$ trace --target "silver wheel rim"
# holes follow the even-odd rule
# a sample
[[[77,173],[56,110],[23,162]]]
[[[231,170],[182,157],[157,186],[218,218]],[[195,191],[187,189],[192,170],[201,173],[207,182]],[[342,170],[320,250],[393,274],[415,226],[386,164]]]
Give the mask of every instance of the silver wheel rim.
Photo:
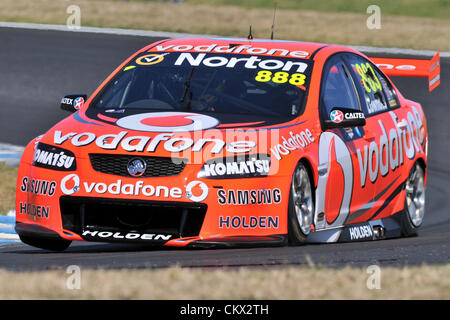
[[[313,206],[312,191],[308,173],[304,166],[300,165],[296,169],[293,176],[291,188],[293,197],[293,203],[296,216],[299,226],[304,234],[306,235],[310,234],[313,214]]]
[[[424,173],[422,168],[418,165],[416,165],[413,172],[411,174],[406,183],[406,205],[408,214],[412,223],[415,227],[419,227],[422,223],[424,215],[425,209],[425,192]]]

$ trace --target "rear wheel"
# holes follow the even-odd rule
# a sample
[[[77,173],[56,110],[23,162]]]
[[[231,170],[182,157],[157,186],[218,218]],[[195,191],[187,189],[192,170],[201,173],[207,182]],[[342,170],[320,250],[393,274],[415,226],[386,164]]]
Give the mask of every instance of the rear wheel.
[[[49,239],[45,239],[19,235],[21,241],[29,245],[43,249],[54,251],[63,251],[69,247],[72,241],[60,239],[62,240]]]
[[[410,174],[406,182],[405,189],[405,208],[403,214],[402,212],[401,221],[402,235],[407,236],[413,236],[417,235],[419,229],[422,224],[425,212],[425,175],[424,170],[417,161],[411,170]]]
[[[313,189],[310,174],[306,166],[301,162],[299,162],[296,167],[293,174],[291,183],[288,212],[288,236],[290,244],[300,244],[304,243],[311,230],[311,226],[313,221],[314,206],[313,195]]]

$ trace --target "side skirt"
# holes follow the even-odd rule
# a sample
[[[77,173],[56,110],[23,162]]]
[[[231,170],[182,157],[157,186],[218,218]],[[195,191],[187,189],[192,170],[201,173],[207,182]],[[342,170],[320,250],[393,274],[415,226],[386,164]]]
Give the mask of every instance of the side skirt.
[[[309,243],[329,243],[344,242],[367,241],[401,237],[401,227],[396,216],[402,212],[399,212],[389,217],[366,222],[347,225],[341,227],[330,229],[321,230],[313,232],[308,236],[307,241]]]

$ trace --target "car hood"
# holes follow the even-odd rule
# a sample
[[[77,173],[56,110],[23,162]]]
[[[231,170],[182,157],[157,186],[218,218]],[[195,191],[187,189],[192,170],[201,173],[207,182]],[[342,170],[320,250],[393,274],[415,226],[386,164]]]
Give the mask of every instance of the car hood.
[[[195,113],[181,112],[167,112],[137,113],[125,115],[99,113],[94,117],[78,112],[61,121],[40,138],[40,142],[71,151],[78,158],[88,158],[89,154],[98,153],[123,154],[141,156],[151,156],[181,158],[185,159],[190,163],[202,163],[213,158],[235,156],[246,154],[270,154],[272,147],[282,141],[280,129],[286,129],[300,125],[306,121],[290,120],[285,121],[252,117],[232,117],[228,115],[220,117]]]

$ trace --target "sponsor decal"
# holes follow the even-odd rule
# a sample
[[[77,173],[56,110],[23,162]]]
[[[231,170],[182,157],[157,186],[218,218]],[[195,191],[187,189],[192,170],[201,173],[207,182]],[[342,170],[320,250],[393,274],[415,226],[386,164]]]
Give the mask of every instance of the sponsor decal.
[[[62,104],[73,105],[73,99],[71,98],[62,98],[61,103]]]
[[[281,202],[282,198],[280,189],[274,188],[276,189],[271,189],[249,190],[220,189],[217,191],[218,201],[219,205],[256,205],[277,204]]]
[[[147,163],[143,159],[139,158],[134,158],[129,161],[127,165],[127,170],[130,175],[134,177],[138,177],[143,175],[145,172],[147,167]]]
[[[363,112],[355,111],[351,111],[335,109],[330,113],[330,120],[335,123],[341,123],[344,119],[346,120],[365,119],[364,113]]]
[[[369,114],[377,113],[378,112],[387,110],[387,106],[377,99],[373,100],[372,100],[368,103],[367,108]],[[392,105],[390,106],[394,106],[397,104],[395,99],[393,99],[388,102]]]
[[[82,108],[84,104],[84,102],[85,102],[83,97],[79,97],[75,99],[73,103],[74,109],[78,110]]]
[[[190,199],[191,201],[198,202],[205,200],[208,195],[209,191],[208,187],[207,186],[204,182],[198,181],[191,181],[186,187],[186,197]],[[195,193],[194,191],[195,186],[196,187],[200,188],[201,192],[199,195],[196,191]]]
[[[248,54],[252,55],[255,54],[273,56],[278,56],[298,58],[305,58],[309,56],[309,52],[303,51],[292,51],[285,49],[270,48],[255,47],[251,45],[223,45],[215,44],[201,45],[197,46],[181,44],[182,45],[158,45],[153,49],[156,51],[173,51],[177,52],[190,51],[205,53],[215,52],[216,53],[225,53],[244,54]]]
[[[75,155],[70,151],[57,147],[42,143],[38,143],[34,153],[33,166],[49,169],[60,171],[72,171],[76,170],[76,166]]]
[[[304,73],[308,67],[308,64],[304,62],[282,59],[265,59],[258,56],[250,56],[245,58],[229,57],[225,55],[219,55],[215,56],[209,55],[207,57],[206,53],[202,53],[194,55],[190,53],[181,53],[174,64],[177,66],[185,65],[192,66],[198,66],[202,65],[208,67],[218,67],[235,68],[238,63],[243,65],[244,68],[250,69],[279,70],[287,72]]]
[[[50,206],[43,206],[25,202],[20,202],[20,208],[19,213],[28,215],[32,217],[39,218],[43,218],[48,219],[50,214]]]
[[[170,53],[165,53],[163,54],[149,54],[139,57],[136,61],[137,64],[146,66],[151,65],[157,64],[163,61],[164,60],[164,56],[168,55]]]
[[[173,235],[161,234],[145,233],[129,232],[127,233],[121,232],[103,231],[95,230],[85,230],[82,234],[83,237],[101,239],[125,240],[146,240],[163,241],[167,241],[171,239]]]
[[[349,227],[348,230],[349,230],[350,240],[373,239],[373,231],[370,225],[363,225],[361,226]]]
[[[344,119],[344,115],[342,111],[338,110],[333,110],[330,114],[330,120],[331,120],[335,123],[339,123],[343,121]]]
[[[62,179],[61,182],[60,187],[62,192],[66,195],[71,195],[79,191],[80,189],[80,179],[78,175],[76,174],[70,174]]]
[[[356,150],[359,164],[361,185],[364,188],[368,175],[371,182],[374,183],[377,179],[378,175],[385,176],[388,174],[389,170],[393,171],[404,163],[404,154],[409,159],[414,159],[416,152],[420,152],[419,144],[423,139],[421,132],[422,122],[412,113],[408,111],[407,118],[399,121],[397,115],[393,112],[389,112],[395,125],[388,134],[382,121],[377,120],[382,132],[379,139],[379,143],[372,141],[369,145],[365,145],[363,150],[359,149]]]
[[[115,123],[119,126],[126,129],[149,132],[182,132],[199,131],[209,129],[215,127],[219,124],[218,120],[210,116],[192,113],[172,112],[153,112],[151,113],[145,113],[133,115],[121,118]]]
[[[21,186],[20,187],[21,192],[25,192],[34,194],[35,195],[53,196],[55,192],[57,184],[55,181],[51,181],[45,180],[35,179],[28,177],[23,177]]]
[[[219,216],[219,228],[223,228],[230,229],[230,228],[237,229],[241,228],[244,229],[278,229],[279,225],[279,216],[252,216],[248,217],[232,216]]]
[[[241,159],[233,157],[223,158],[210,160],[205,163],[197,176],[201,178],[220,179],[235,178],[256,177],[267,176],[270,169],[270,155],[258,154],[245,157]]]
[[[291,131],[288,138],[282,137],[283,142],[271,148],[272,154],[279,160],[281,160],[283,156],[288,155],[295,150],[300,150],[311,144],[315,139],[309,129],[305,129],[299,133],[295,134]]]
[[[194,152],[201,152],[206,146],[212,146],[211,153],[216,154],[225,150],[231,153],[245,153],[249,152],[255,148],[257,144],[252,141],[233,141],[227,144],[222,139],[206,138],[202,138],[195,141],[193,139],[185,137],[175,138],[173,133],[165,133],[159,134],[152,138],[145,136],[128,136],[127,130],[116,134],[106,134],[98,137],[93,133],[88,132],[80,133],[76,133],[72,132],[64,134],[60,131],[55,131],[54,136],[54,144],[61,145],[69,140],[74,147],[80,147],[89,145],[94,142],[99,147],[106,150],[116,150],[119,146],[124,150],[130,152],[155,152],[160,145],[167,151],[173,153],[182,152],[190,148]]]
[[[68,196],[81,191],[88,193],[95,193],[101,195],[105,194],[114,195],[121,195],[150,197],[179,199],[183,198],[183,191],[180,187],[155,186],[150,184],[146,184],[141,180],[137,181],[133,184],[125,183],[120,179],[115,182],[109,184],[102,182],[85,182],[81,183],[79,176],[74,173],[63,178],[61,182],[61,191]],[[185,194],[187,198],[194,202],[199,202],[204,200],[208,197],[209,189],[206,184],[200,181],[193,181],[188,183],[185,190]]]
[[[388,70],[392,69],[403,70],[412,71],[416,69],[416,66],[412,65],[399,65],[395,66],[391,64],[388,64],[384,63],[382,64],[376,64],[376,66],[382,70]]]

